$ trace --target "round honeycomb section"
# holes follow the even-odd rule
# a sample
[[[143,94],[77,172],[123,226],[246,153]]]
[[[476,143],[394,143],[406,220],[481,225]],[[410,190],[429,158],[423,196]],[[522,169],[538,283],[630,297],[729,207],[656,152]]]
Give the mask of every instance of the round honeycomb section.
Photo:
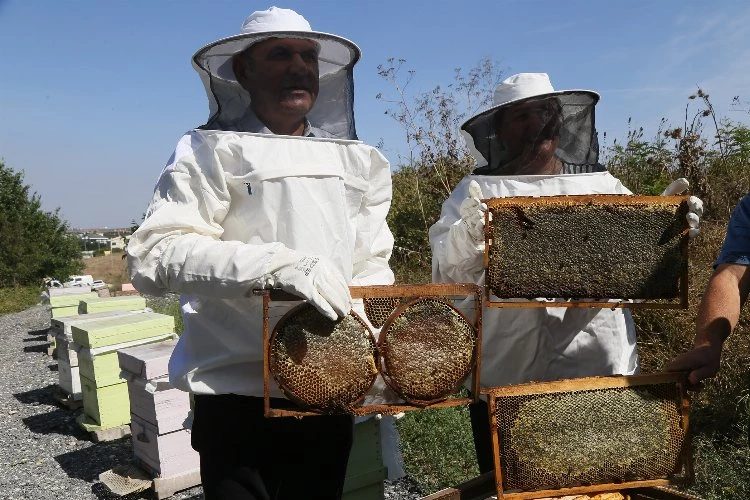
[[[288,312],[278,323],[271,337],[269,347],[269,370],[281,389],[289,399],[307,408],[325,413],[349,413],[366,394],[377,377],[375,339],[365,323],[354,313],[336,321],[327,318],[309,304],[303,304]]]
[[[474,365],[478,334],[469,321],[451,305],[442,300],[433,298],[421,298],[400,307],[383,327],[381,331],[378,350],[381,357],[381,370],[384,380],[405,400],[413,404],[424,405],[439,402],[455,392]]]

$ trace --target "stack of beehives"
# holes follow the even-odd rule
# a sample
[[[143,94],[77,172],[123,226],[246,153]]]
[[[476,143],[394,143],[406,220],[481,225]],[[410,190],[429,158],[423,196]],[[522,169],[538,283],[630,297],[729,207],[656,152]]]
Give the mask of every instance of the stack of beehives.
[[[63,318],[53,318],[51,322],[50,333],[57,347],[59,385],[71,399],[78,400],[82,399],[78,360],[78,355],[74,347],[72,333],[72,325],[80,326],[87,323],[105,318],[137,313],[143,311],[114,311],[102,313],[70,316]]]
[[[199,483],[199,455],[191,447],[190,434],[183,424],[188,416],[190,405],[188,393],[173,388],[168,379],[168,361],[176,344],[175,340],[162,342],[123,349],[118,352],[119,362],[123,377],[127,379],[127,385],[130,401],[132,443],[136,460],[141,467],[155,476],[166,478],[185,476],[193,476]]]
[[[176,337],[174,330],[174,317],[149,311],[138,314],[126,315],[104,318],[71,327],[72,335],[78,357],[84,413],[79,419],[80,426],[89,431],[97,431],[117,427],[130,423],[130,410],[127,383],[121,378],[117,350],[138,345],[157,342]]]
[[[98,294],[91,291],[90,287],[73,287],[69,288],[53,288],[49,289],[51,312],[52,318],[59,318],[77,315],[79,310],[79,304],[81,300],[98,298]]]

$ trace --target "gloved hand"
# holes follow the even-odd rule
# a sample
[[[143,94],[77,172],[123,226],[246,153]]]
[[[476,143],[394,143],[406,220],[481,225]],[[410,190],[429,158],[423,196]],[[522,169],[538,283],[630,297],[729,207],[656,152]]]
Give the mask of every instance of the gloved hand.
[[[265,286],[273,288],[278,288],[308,300],[313,306],[330,319],[335,320],[348,314],[352,308],[352,300],[347,282],[343,276],[327,258],[318,256],[311,256],[287,248],[283,248],[275,253],[269,263],[269,271]]]
[[[688,234],[690,239],[695,238],[700,232],[700,219],[703,213],[703,201],[694,196],[690,196],[688,200],[688,213],[686,216],[689,228]],[[677,195],[682,193],[689,188],[689,182],[684,178],[679,178],[671,183],[661,194],[663,196]]]
[[[459,210],[461,218],[461,222],[466,228],[471,238],[478,244],[485,241],[484,228],[485,215],[487,208],[486,204],[481,202],[483,195],[481,188],[475,180],[471,180],[468,187],[468,196],[461,204]]]

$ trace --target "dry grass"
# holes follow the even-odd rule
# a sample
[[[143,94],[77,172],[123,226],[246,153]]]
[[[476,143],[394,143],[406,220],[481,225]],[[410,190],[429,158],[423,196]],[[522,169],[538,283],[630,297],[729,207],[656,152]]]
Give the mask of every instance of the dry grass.
[[[84,259],[84,269],[83,273],[92,275],[95,280],[100,279],[104,281],[109,287],[110,291],[116,291],[121,290],[122,283],[129,283],[130,281],[127,269],[127,259],[123,258],[124,253],[114,253],[109,255],[93,257],[88,259]]]

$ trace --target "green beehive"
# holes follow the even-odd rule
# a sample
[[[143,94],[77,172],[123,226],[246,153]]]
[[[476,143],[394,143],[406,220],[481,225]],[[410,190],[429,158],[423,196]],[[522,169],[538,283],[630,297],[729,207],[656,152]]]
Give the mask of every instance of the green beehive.
[[[174,332],[175,325],[173,316],[150,312],[145,313],[108,318],[79,325],[73,325],[71,329],[74,342],[80,346],[92,348],[124,343]]]
[[[172,332],[168,333],[124,343],[92,349],[87,348],[83,348],[78,351],[78,359],[80,376],[85,377],[94,383],[96,387],[103,387],[121,383],[124,379],[120,378],[121,369],[119,365],[118,350],[145,344],[149,344],[166,340],[176,338],[176,334]]]
[[[75,306],[53,307],[51,311],[52,318],[60,318],[73,316],[78,314],[79,307],[76,304]]]
[[[143,309],[146,307],[145,297],[135,295],[133,296],[128,296],[93,298],[80,301],[79,310],[79,314],[88,314],[109,311],[123,311]]]
[[[380,421],[375,418],[370,418],[355,424],[353,443],[349,458],[343,491],[343,500],[383,500],[385,492],[383,482],[387,475],[387,471],[384,465],[381,449]]]
[[[95,292],[88,292],[86,293],[82,293],[62,295],[52,296],[50,298],[50,304],[53,309],[63,307],[68,307],[75,306],[76,310],[78,309],[79,302],[83,300],[90,300],[94,298],[98,298],[98,294]]]
[[[130,409],[127,383],[124,379],[121,382],[103,387],[97,387],[96,383],[85,377],[81,376],[81,389],[83,396],[83,403],[84,413],[99,426],[104,429],[112,428],[130,423]]]

